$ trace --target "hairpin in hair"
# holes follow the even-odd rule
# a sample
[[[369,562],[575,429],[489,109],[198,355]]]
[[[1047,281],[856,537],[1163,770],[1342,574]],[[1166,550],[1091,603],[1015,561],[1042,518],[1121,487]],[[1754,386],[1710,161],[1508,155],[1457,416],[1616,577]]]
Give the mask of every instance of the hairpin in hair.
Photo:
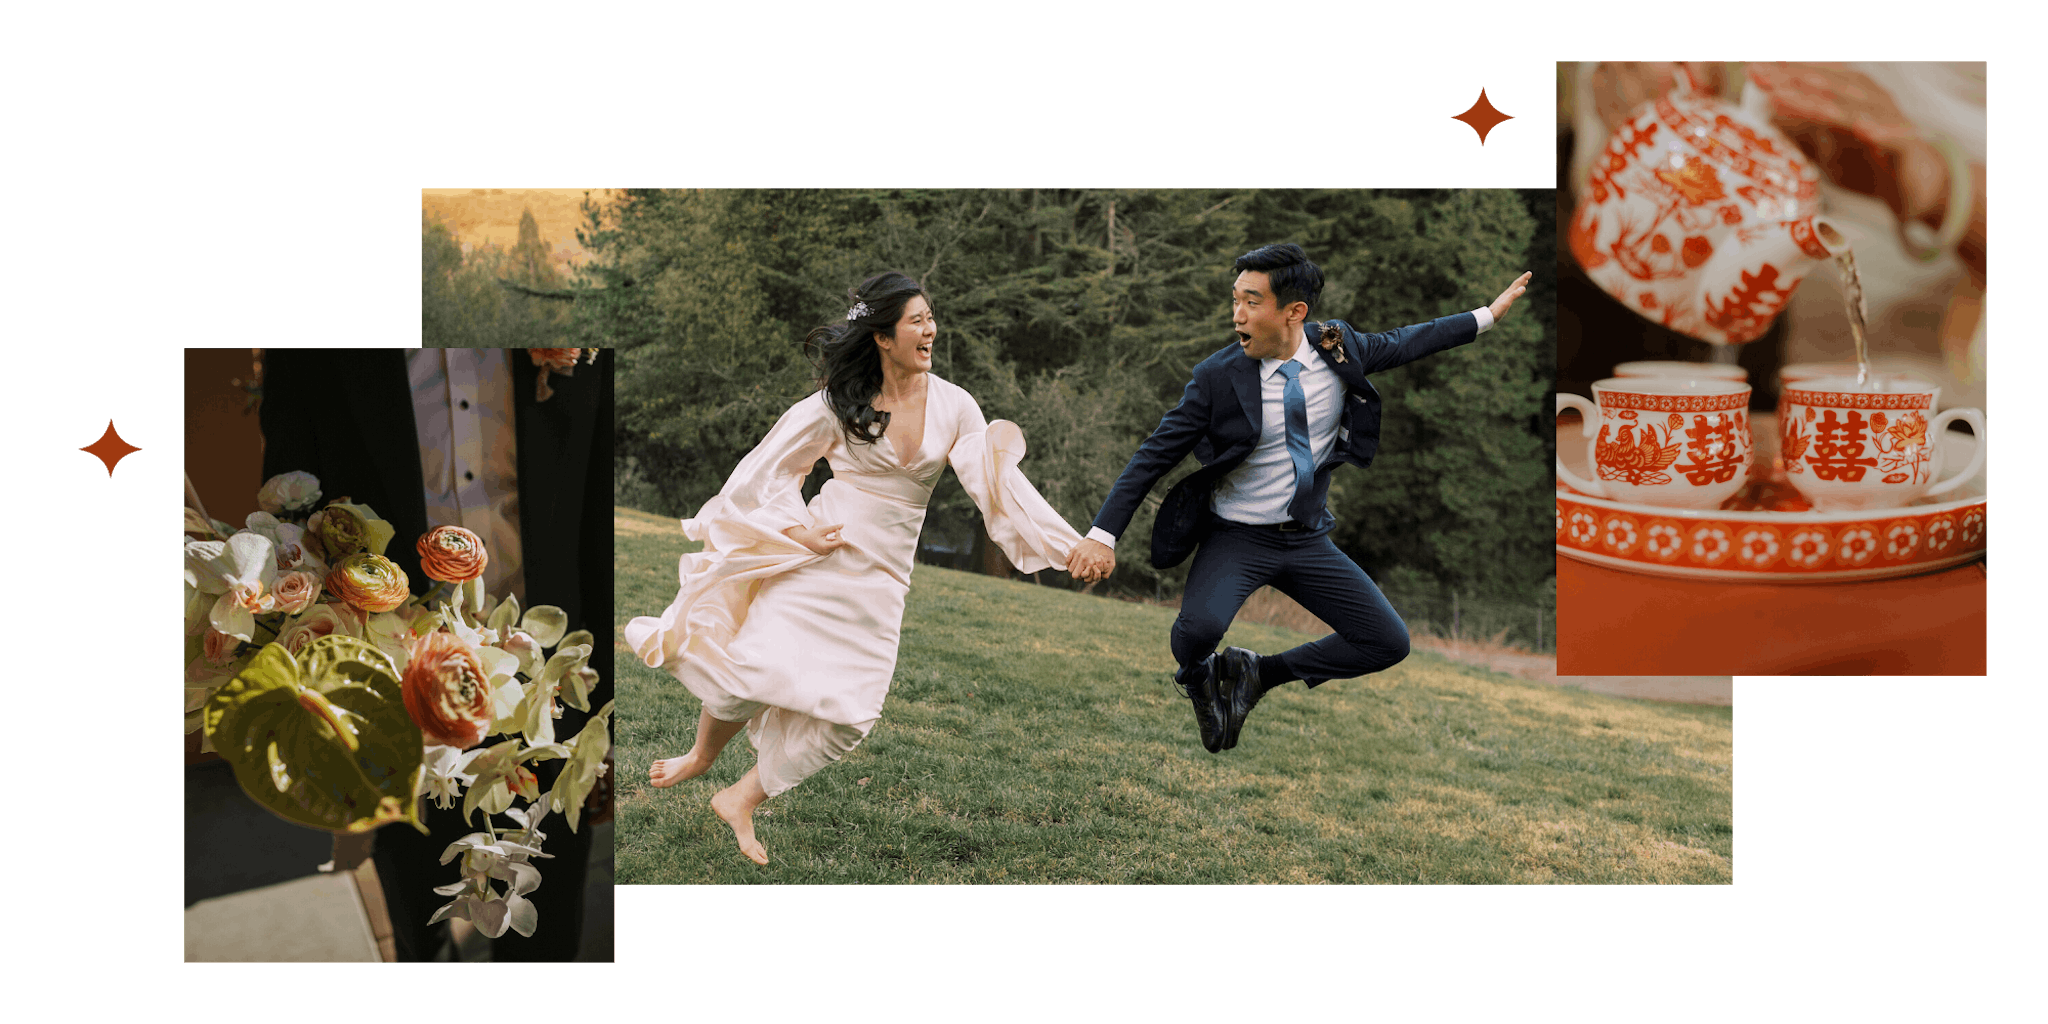
[[[864,301],[858,302],[847,311],[846,320],[851,321],[855,320],[868,314],[869,308]]]

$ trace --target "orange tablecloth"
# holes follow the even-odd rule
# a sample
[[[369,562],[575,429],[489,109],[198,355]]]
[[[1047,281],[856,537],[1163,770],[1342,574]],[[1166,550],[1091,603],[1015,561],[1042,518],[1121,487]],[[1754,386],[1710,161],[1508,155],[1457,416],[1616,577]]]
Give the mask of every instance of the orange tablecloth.
[[[1733,583],[1664,578],[1597,566],[1561,555],[1557,557],[1557,672],[1562,675],[1984,675],[1987,670],[1987,569],[1983,559],[1926,575],[1874,581],[1787,584]]]

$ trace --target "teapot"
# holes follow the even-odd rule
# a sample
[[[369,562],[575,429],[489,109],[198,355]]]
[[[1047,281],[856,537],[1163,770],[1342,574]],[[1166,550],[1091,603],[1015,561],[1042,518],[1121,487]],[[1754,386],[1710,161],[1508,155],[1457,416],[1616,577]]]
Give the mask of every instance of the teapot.
[[[1713,343],[1740,344],[1760,338],[1812,265],[1848,248],[1842,236],[1819,216],[1818,169],[1764,117],[1683,85],[1636,110],[1613,134],[1592,164],[1567,235],[1571,250],[1591,280],[1630,309],[1673,330]]]

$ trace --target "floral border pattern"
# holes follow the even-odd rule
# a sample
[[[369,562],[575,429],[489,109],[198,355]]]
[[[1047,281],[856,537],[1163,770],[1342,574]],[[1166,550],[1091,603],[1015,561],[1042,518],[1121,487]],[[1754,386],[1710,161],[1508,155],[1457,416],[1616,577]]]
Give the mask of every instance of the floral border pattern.
[[[1754,573],[1761,578],[1862,570],[1893,570],[1918,564],[1942,562],[1986,548],[1986,503],[1981,501],[1958,509],[1916,514],[1906,510],[1890,510],[1873,518],[1841,523],[1764,523],[1736,520],[1679,520],[1655,515],[1613,510],[1581,503],[1561,492],[1556,496],[1557,546],[1660,567],[1671,566]]]
[[[1746,386],[1742,392],[1720,395],[1649,395],[1617,390],[1597,389],[1595,405],[1603,409],[1638,409],[1663,412],[1703,412],[1747,409],[1750,391]]]
[[[1780,406],[1800,405],[1867,410],[1900,409],[1931,410],[1933,397],[1931,393],[1824,392],[1788,389],[1781,394]]]

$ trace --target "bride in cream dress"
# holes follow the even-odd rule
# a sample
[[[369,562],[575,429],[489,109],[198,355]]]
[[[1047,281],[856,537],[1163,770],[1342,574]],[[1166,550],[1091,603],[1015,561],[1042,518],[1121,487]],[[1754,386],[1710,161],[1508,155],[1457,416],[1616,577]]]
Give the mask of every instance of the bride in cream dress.
[[[871,277],[856,290],[844,324],[818,328],[805,341],[820,352],[824,388],[793,405],[683,530],[703,548],[680,559],[680,592],[660,617],[637,617],[624,629],[628,645],[647,665],[666,669],[703,702],[695,742],[689,753],[652,764],[650,784],[662,788],[702,774],[744,726],[758,761],[737,783],[711,797],[712,809],[733,828],[741,850],[758,864],[768,860],[752,826],[756,807],[851,751],[877,723],[892,678],[917,542],[931,492],[948,464],[983,514],[987,533],[1022,573],[1064,567],[1078,536],[1017,469],[1025,444],[1014,423],[986,421],[972,395],[930,373],[935,321],[922,287],[902,273]],[[801,484],[821,457],[834,474],[806,507]]]

